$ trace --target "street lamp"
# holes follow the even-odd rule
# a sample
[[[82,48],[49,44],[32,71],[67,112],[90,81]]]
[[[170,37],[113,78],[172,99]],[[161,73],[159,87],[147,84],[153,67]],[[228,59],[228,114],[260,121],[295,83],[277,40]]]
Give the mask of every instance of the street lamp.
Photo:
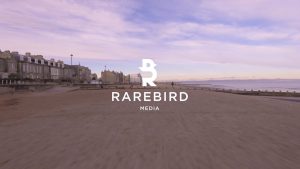
[[[73,54],[69,55],[71,56],[71,64],[72,66],[72,62]]]
[[[73,82],[74,78],[73,71],[72,72],[73,69],[72,68],[68,71],[70,71],[72,75],[71,78],[71,82],[73,86],[74,80]],[[71,60],[71,66],[72,66],[73,54],[70,54]]]

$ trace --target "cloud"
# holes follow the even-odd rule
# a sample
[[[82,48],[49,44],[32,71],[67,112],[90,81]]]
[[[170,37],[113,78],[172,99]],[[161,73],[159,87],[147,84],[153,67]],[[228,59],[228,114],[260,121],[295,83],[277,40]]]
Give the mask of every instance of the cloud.
[[[42,0],[38,1],[32,0],[25,1],[17,0],[3,1],[0,7],[0,37],[4,40],[0,41],[1,49],[17,50],[23,53],[27,51],[42,54],[48,57],[57,56],[67,57],[72,53],[75,57],[85,59],[89,58],[103,60],[139,60],[143,58],[152,58],[162,63],[176,64],[180,63],[184,65],[205,63],[214,64],[228,64],[254,66],[264,66],[267,72],[270,68],[286,69],[290,68],[297,69],[300,62],[299,54],[300,34],[300,22],[298,8],[299,2],[295,0],[288,0],[284,2],[277,0],[257,0],[249,1],[227,0],[189,0],[183,1],[179,0],[161,1],[146,0],[140,1],[134,0],[130,1],[116,0],[107,1],[55,0]],[[225,71],[220,70],[218,77]]]
[[[189,39],[203,38],[216,39],[230,41],[238,40],[242,40],[245,42],[249,41],[260,42],[281,41],[281,43],[294,42],[298,42],[299,39],[295,37],[300,35],[300,33],[298,30],[294,30],[274,28],[261,28],[253,26],[248,26],[246,27],[234,25],[216,24],[202,24],[190,22],[173,22],[161,25],[159,34],[161,39],[166,39],[191,38]]]
[[[296,0],[289,0],[285,1],[277,0],[255,0],[249,1],[227,0],[212,0],[210,1],[202,1],[200,8],[204,8],[212,13],[216,16],[220,17],[227,17],[233,19],[242,20],[257,19],[270,21],[279,23],[284,22],[285,24],[288,23],[292,25],[295,23],[300,21],[299,17],[296,16],[299,15],[299,11],[297,7],[300,5],[300,2]]]
[[[118,51],[122,52],[125,56],[129,57],[129,54],[124,53],[128,44],[134,44],[147,43],[147,40],[139,39],[126,35],[127,32],[141,32],[146,31],[141,28],[124,20],[123,16],[119,13],[120,11],[124,12],[123,8],[113,3],[109,4],[100,2],[96,3],[96,2],[81,4],[74,1],[50,1],[42,0],[37,3],[34,1],[13,1],[4,3],[0,8],[4,12],[0,16],[0,23],[5,29],[1,30],[1,35],[8,39],[13,38],[17,42],[28,43],[28,48],[25,50],[32,50],[36,45],[43,44],[46,46],[51,46],[52,50],[47,52],[51,54],[61,54],[65,47],[69,47],[70,49],[76,51],[78,48],[82,50],[81,54],[85,53],[86,56],[82,55],[82,57],[106,57],[110,57]],[[14,36],[10,37],[6,36],[7,32],[15,33],[21,35],[21,36]],[[104,50],[111,51],[110,56],[101,55],[101,52],[105,54]],[[21,43],[17,48],[23,48]],[[23,36],[29,37],[25,40],[22,36]],[[115,56],[123,57],[119,55]]]

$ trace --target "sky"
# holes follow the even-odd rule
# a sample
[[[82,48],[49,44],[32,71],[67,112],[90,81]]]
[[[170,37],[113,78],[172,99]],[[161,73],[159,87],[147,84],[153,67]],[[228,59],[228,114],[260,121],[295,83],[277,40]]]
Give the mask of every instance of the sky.
[[[18,51],[22,53],[29,52],[33,54],[42,54],[46,58],[62,59],[66,64],[70,64],[70,54],[73,54],[73,63],[84,65],[90,67],[92,71],[98,74],[106,67],[111,70],[122,71],[126,73],[138,73],[143,58],[153,59],[157,65],[158,80],[196,80],[219,79],[300,79],[300,0],[163,0],[31,0],[0,0],[0,50]]]

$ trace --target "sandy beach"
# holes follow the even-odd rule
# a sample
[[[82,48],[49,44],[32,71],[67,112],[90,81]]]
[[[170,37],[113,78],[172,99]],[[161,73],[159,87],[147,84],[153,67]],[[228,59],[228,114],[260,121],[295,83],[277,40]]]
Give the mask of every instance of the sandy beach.
[[[296,101],[256,96],[246,96],[209,91],[195,90],[179,90],[189,93],[189,99],[185,102],[163,102],[157,103],[123,102],[111,102],[111,91],[125,92],[125,89],[87,90],[79,90],[61,87],[41,92],[31,92],[0,95],[0,169],[65,169],[69,168],[76,169],[90,168],[101,169],[197,169],[201,168],[206,169],[300,169],[300,103]],[[139,111],[140,105],[159,105],[160,111]],[[178,91],[178,89],[152,89],[158,91]],[[143,89],[137,89],[134,91],[143,91]]]

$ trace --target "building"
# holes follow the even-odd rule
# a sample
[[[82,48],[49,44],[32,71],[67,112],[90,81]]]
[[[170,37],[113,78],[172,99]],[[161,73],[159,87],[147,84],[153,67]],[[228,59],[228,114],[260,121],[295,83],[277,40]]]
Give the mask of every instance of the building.
[[[33,55],[28,52],[24,55],[22,55],[17,52],[4,51],[4,52],[0,51],[0,79],[11,79],[27,81],[53,81],[58,82],[62,81],[77,82],[90,82],[93,77],[97,77],[91,75],[91,71],[88,67],[77,65],[65,65],[63,61],[56,61],[53,59],[47,60],[41,55]]]
[[[57,80],[62,81],[64,78],[64,62],[59,60],[60,61],[55,62],[55,60],[54,59],[50,59],[48,62],[48,66],[50,67],[50,76],[52,80],[59,81]]]
[[[14,79],[18,78],[17,69],[17,61],[15,55],[14,57],[15,52],[11,53],[10,51],[6,51],[2,52],[0,50],[0,77],[3,79],[7,79],[9,78]]]
[[[141,74],[131,74],[125,75],[121,72],[112,71],[108,70],[106,70],[101,72],[101,79],[103,84],[141,84],[142,80]]]
[[[126,84],[130,84],[130,75],[126,75],[125,77],[124,75],[124,79],[123,83]]]
[[[91,74],[91,80],[97,80],[98,78],[96,73],[92,73],[94,74]]]
[[[91,70],[87,67],[79,65],[68,65],[67,68],[68,70],[66,71],[67,77],[68,77],[72,76],[73,80],[73,81],[78,82],[84,83],[85,82],[90,82],[91,80]]]
[[[6,65],[6,60],[2,58],[0,58],[0,79],[7,79],[8,78],[8,74],[6,70],[7,70]]]
[[[104,71],[102,71],[101,74],[102,83],[105,84],[122,84],[124,81],[124,76],[122,72],[119,72],[106,70]]]
[[[45,65],[45,61],[41,55],[35,56],[30,55],[30,53],[26,53],[26,55],[19,55],[17,56],[18,60],[18,74],[20,79],[25,80],[30,80],[28,79],[35,80],[41,80],[48,79],[49,77],[49,69],[48,65]]]
[[[129,80],[131,84],[141,84],[142,82],[142,78],[141,74],[130,74],[129,76],[130,80]]]
[[[90,82],[91,80],[91,71],[88,67],[80,66],[79,64],[79,78],[81,82]]]
[[[63,80],[66,81],[67,81],[71,82],[75,80],[76,76],[76,69],[78,69],[70,65],[65,65],[63,71],[63,78],[64,76]]]

